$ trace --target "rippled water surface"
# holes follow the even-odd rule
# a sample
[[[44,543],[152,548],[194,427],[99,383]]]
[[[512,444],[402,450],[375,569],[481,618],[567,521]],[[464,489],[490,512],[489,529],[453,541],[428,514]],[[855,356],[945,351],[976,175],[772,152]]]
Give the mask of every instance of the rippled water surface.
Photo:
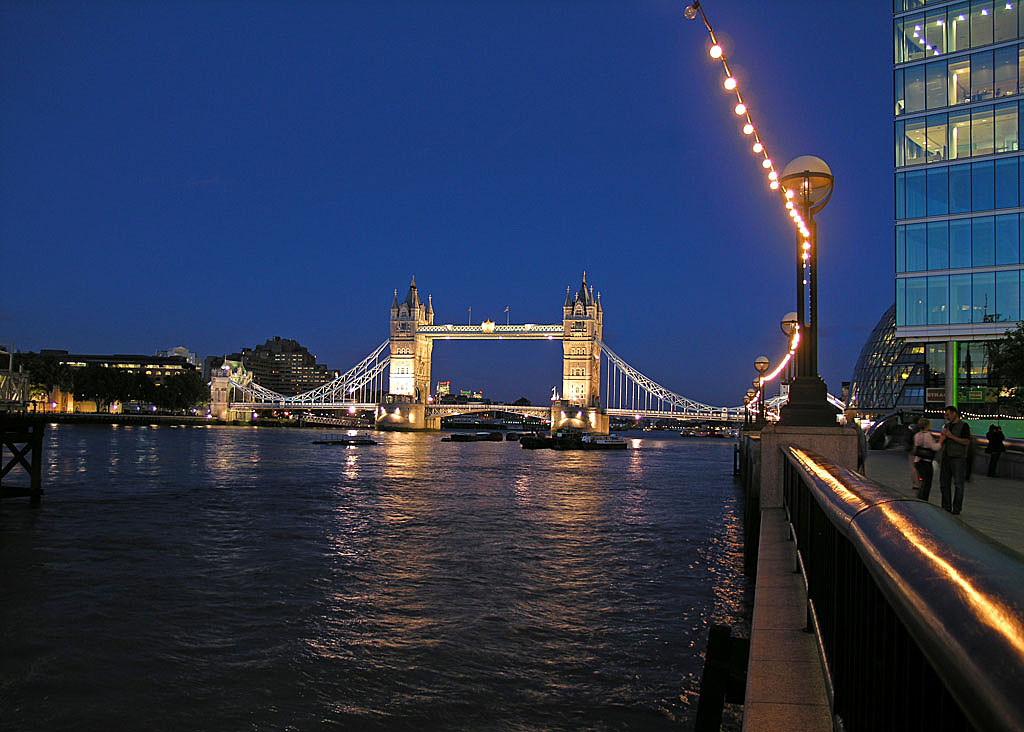
[[[0,508],[0,727],[23,730],[165,729],[170,730],[385,729],[686,729],[692,721],[708,623],[743,621],[740,502],[731,478],[732,442],[643,436],[627,453],[528,451],[513,443],[440,443],[439,435],[377,434],[378,446],[350,448],[311,445],[315,431],[230,428],[62,426],[48,429],[44,505],[31,510],[26,499],[5,500]]]

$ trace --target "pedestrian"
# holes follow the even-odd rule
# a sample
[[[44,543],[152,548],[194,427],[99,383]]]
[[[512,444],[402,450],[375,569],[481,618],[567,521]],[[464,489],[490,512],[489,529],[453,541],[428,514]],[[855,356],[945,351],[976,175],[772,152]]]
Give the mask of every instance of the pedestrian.
[[[1004,440],[1004,435],[999,425],[991,424],[986,435],[988,442],[985,452],[989,455],[989,460],[987,474],[990,477],[996,477],[998,463],[1002,453],[1006,451]]]
[[[916,462],[914,454],[917,423],[915,422],[906,427],[906,430],[903,434],[902,443],[905,451],[908,457],[911,483],[911,491],[916,492],[919,486],[919,478],[916,466]]]
[[[866,456],[868,447],[867,439],[862,427],[854,416],[851,414],[847,416],[847,424],[855,429],[858,438],[857,461],[857,471],[863,473],[865,469]]]
[[[934,473],[933,461],[937,456],[940,446],[938,439],[933,436],[930,431],[930,420],[922,416],[917,423],[918,429],[914,436],[914,449],[913,453],[918,479],[917,497],[928,502]]]
[[[942,508],[956,515],[961,513],[964,494],[964,486],[968,448],[971,442],[971,432],[969,426],[961,418],[961,413],[957,407],[950,405],[945,408],[946,423],[943,427],[940,442],[942,452],[940,466],[940,485]],[[951,482],[953,491],[951,496]]]

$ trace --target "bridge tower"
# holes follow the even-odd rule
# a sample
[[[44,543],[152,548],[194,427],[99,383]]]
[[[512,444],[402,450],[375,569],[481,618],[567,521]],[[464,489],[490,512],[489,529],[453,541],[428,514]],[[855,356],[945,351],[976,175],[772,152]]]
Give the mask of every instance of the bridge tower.
[[[588,287],[584,271],[582,286],[572,299],[568,286],[563,309],[563,375],[562,398],[572,406],[600,408],[601,365],[600,349],[596,341],[602,338],[603,326],[603,311],[599,294],[595,297],[592,286]]]
[[[433,324],[434,316],[431,297],[425,305],[420,301],[414,276],[405,299],[399,304],[396,289],[390,312],[390,355],[389,394],[410,397],[412,402],[425,403],[430,392],[432,340],[416,334],[418,327]]]

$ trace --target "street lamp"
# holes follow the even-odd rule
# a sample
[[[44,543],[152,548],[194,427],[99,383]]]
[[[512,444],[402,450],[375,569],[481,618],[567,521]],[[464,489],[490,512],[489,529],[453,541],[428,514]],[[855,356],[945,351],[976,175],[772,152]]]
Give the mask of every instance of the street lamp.
[[[794,338],[799,329],[797,312],[789,312],[783,318],[780,323],[781,330],[786,337],[791,351],[793,350]],[[792,355],[782,379],[786,386],[787,390],[791,384],[795,367],[795,354]],[[788,397],[788,390],[786,394]]]
[[[745,398],[745,404],[747,408],[745,411],[745,424],[749,425],[752,424],[753,420],[750,413],[749,406],[754,400],[758,393],[756,389],[751,388],[746,391]]]
[[[818,333],[818,247],[817,228],[814,216],[826,206],[833,192],[834,178],[828,165],[822,159],[812,156],[801,156],[789,163],[785,168],[780,179],[785,191],[794,193],[791,199],[806,225],[797,239],[796,276],[797,296],[796,321],[801,340],[796,356],[797,361],[795,375],[790,387],[790,399],[780,412],[780,424],[791,426],[834,426],[836,411],[827,401],[827,387],[818,373],[817,349]]]
[[[759,403],[758,422],[763,425],[765,421],[764,388],[764,381],[763,377],[770,367],[770,361],[767,356],[762,355],[756,358],[753,365],[760,376],[754,382],[754,386],[759,389]]]

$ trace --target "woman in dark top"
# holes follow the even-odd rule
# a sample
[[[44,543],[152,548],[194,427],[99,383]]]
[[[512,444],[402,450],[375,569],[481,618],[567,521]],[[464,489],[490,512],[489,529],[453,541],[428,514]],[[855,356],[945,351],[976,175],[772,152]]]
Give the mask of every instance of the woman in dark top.
[[[984,451],[989,454],[989,459],[987,475],[990,477],[995,477],[1000,456],[1006,449],[1004,442],[1004,434],[999,426],[992,424],[989,428],[986,437],[988,441],[988,445]]]

